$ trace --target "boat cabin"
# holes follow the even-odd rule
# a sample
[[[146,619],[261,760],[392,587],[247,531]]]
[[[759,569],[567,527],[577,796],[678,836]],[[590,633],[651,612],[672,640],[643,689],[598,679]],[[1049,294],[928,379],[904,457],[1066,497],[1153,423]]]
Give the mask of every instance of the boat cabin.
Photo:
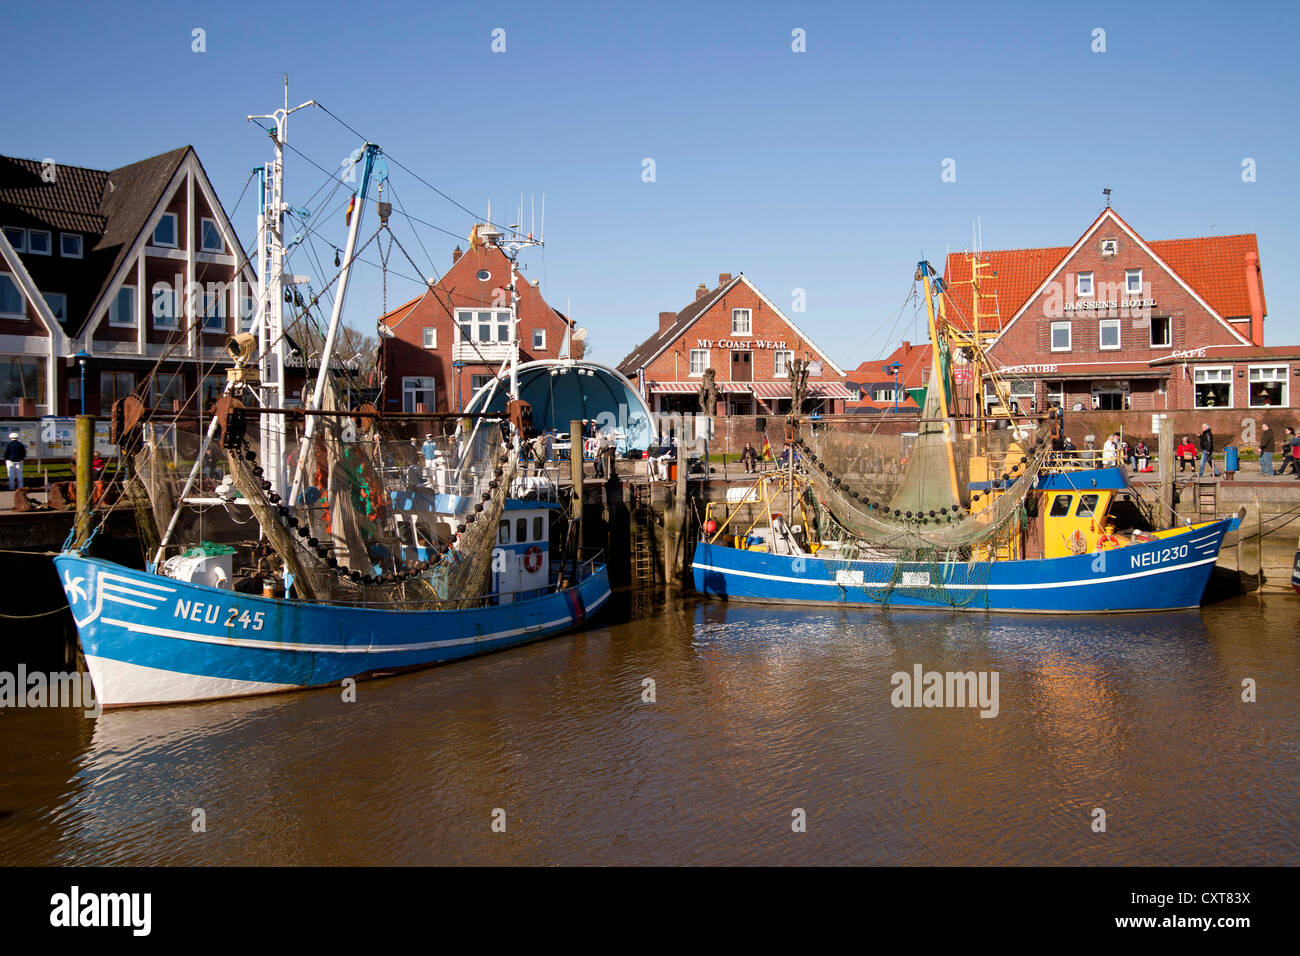
[[[1117,467],[1081,471],[1068,471],[1040,474],[1027,506],[1032,513],[1026,541],[1026,556],[1046,558],[1065,557],[1120,547],[1134,542],[1154,539],[1153,526],[1143,504],[1133,491],[1123,471]]]
[[[551,515],[559,507],[550,503],[508,499],[498,524],[498,532],[493,554],[493,589],[502,603],[514,600],[516,596],[546,588],[550,581],[549,543]]]

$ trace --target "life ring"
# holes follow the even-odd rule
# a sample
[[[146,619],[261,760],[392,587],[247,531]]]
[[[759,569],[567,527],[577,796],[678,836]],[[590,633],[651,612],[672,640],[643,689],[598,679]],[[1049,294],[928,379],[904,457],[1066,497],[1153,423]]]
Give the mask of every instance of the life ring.
[[[1117,536],[1110,534],[1103,534],[1097,541],[1096,551],[1102,551],[1111,548],[1118,548],[1120,545],[1120,541]]]
[[[1076,528],[1069,536],[1066,542],[1067,548],[1073,553],[1077,555],[1082,554],[1087,550],[1087,544],[1086,539],[1082,531]]]
[[[524,564],[525,570],[529,573],[534,573],[540,570],[543,562],[541,549],[536,545],[532,545],[527,550],[524,556]]]

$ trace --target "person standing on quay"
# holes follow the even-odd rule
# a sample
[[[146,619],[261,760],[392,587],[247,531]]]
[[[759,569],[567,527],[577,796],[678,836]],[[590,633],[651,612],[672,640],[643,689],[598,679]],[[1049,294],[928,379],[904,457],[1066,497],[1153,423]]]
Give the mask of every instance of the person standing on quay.
[[[1263,422],[1259,443],[1261,476],[1270,476],[1274,474],[1272,461],[1274,450],[1274,436],[1267,422]]]
[[[1202,477],[1207,464],[1211,465],[1213,477],[1220,477],[1220,472],[1213,458],[1214,446],[1214,438],[1208,423],[1203,423],[1203,430],[1199,438],[1201,454],[1201,462],[1197,477]]]
[[[23,487],[23,464],[27,451],[25,446],[19,439],[19,433],[12,430],[9,434],[9,440],[5,450],[5,460],[10,492]]]

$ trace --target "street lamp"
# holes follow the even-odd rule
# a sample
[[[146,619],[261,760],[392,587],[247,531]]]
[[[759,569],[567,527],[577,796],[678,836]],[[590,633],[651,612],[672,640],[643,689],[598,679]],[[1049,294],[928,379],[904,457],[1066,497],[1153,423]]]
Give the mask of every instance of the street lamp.
[[[86,415],[85,387],[86,361],[93,357],[83,349],[73,357],[78,361],[80,372],[80,401],[79,414]]]
[[[884,373],[891,377],[893,384],[894,413],[898,412],[898,394],[897,377],[898,373],[901,368],[901,363],[896,361],[883,366]]]

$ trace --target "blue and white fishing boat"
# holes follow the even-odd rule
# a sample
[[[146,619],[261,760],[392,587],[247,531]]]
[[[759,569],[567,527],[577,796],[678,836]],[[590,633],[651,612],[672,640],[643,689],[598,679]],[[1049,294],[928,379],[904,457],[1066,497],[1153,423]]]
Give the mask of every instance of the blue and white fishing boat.
[[[1117,461],[1063,451],[1063,417],[1059,408],[1038,419],[1018,413],[1008,388],[984,353],[980,336],[947,322],[943,286],[927,262],[921,262],[916,277],[924,286],[933,349],[930,382],[914,436],[842,434],[821,427],[800,438],[797,419],[790,420],[785,467],[762,477],[723,506],[711,504],[693,558],[693,579],[698,592],[716,600],[1056,613],[1135,612],[1199,606],[1226,534],[1239,528],[1241,515],[1191,524],[1152,512]],[[973,386],[964,397],[958,385]]]
[[[286,121],[293,111],[286,106],[265,118],[274,121],[275,161],[259,169],[258,310],[252,329],[228,341],[234,364],[205,434],[194,434],[195,459],[183,486],[171,487],[159,435],[175,436],[176,426],[150,427],[164,415],[133,396],[114,408],[114,434],[122,453],[132,458],[161,542],[143,571],[90,556],[93,534],[55,558],[100,705],[111,707],[187,702],[339,685],[343,681],[414,670],[537,641],[582,626],[611,596],[602,556],[579,551],[577,525],[559,504],[554,477],[520,464],[531,416],[517,389],[518,333],[511,323],[511,353],[498,378],[511,384],[507,412],[472,416],[383,413],[369,406],[351,410],[331,377],[350,268],[358,254],[358,233],[369,204],[379,209],[379,233],[387,229],[392,205],[382,202],[387,173],[380,148],[368,142],[352,156],[359,184],[354,198],[314,388],[303,388],[303,407],[289,408],[285,374],[291,338],[284,303],[294,303],[302,320],[316,306],[292,289],[306,278],[286,275],[287,259],[283,167]],[[511,261],[512,307],[518,304],[516,256],[539,240],[489,227],[478,230],[480,240],[498,243]],[[224,454],[224,477],[203,479]],[[441,432],[414,435],[437,422]]]

